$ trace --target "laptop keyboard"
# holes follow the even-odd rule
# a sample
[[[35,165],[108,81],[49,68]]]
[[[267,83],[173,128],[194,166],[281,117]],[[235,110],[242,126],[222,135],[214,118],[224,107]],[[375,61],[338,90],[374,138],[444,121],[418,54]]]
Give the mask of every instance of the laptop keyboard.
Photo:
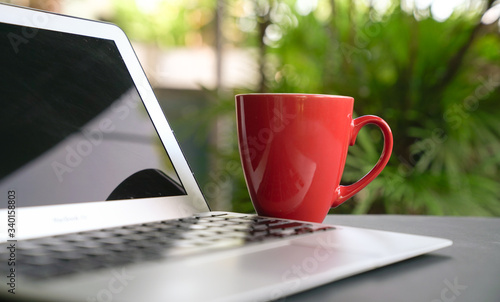
[[[329,226],[256,216],[229,213],[225,214],[212,214],[119,227],[20,241],[16,245],[16,273],[35,279],[62,275],[102,268],[111,267],[145,261],[153,261],[168,257],[173,257],[193,254],[220,249],[229,248],[292,237],[315,232],[335,229]],[[9,256],[8,243],[0,244],[0,262],[7,263]]]

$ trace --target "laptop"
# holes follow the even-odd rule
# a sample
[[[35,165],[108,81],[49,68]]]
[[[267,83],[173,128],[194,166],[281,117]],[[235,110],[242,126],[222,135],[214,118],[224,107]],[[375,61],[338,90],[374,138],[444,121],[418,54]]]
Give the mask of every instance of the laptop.
[[[276,219],[245,214],[210,211],[126,35],[115,25],[0,4],[0,93],[1,164],[0,169],[0,262],[0,298],[49,301],[263,301],[274,300],[330,282],[449,246],[451,240],[340,226]]]

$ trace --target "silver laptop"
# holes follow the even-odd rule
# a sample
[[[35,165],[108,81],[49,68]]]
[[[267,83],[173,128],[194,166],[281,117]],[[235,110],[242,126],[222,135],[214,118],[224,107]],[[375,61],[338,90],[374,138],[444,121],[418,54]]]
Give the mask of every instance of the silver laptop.
[[[451,245],[450,240],[354,228],[275,219],[235,213],[211,212],[178,145],[144,73],[125,34],[114,25],[53,14],[7,5],[0,5],[0,117],[1,149],[0,182],[1,266],[0,299],[17,298],[53,301],[263,301],[276,299],[346,277]]]

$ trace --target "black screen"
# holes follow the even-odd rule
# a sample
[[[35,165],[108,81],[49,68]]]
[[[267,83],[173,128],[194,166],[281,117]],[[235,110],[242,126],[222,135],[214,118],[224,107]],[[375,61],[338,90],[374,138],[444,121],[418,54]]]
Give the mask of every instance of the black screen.
[[[109,40],[0,23],[0,137],[2,141],[0,149],[0,193],[6,196],[8,190],[16,190],[18,206],[28,206],[178,195],[182,196],[185,192],[168,156],[146,111],[132,79],[114,42]]]

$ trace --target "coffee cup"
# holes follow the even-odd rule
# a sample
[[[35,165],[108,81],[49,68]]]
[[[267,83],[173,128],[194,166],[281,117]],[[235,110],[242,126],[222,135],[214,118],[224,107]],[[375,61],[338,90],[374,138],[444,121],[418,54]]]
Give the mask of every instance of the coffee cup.
[[[240,94],[235,97],[237,119],[238,145],[245,179],[254,208],[259,215],[273,217],[315,222],[322,222],[332,207],[337,207],[357,193],[378,176],[390,159],[393,143],[392,133],[388,124],[380,117],[369,115],[353,118],[353,110],[354,98],[345,96],[310,94],[256,93],[258,94]],[[354,145],[359,129],[368,124],[374,124],[381,129],[384,139],[384,146],[379,160],[369,172],[355,183],[348,185],[340,185],[348,151],[348,147]]]

